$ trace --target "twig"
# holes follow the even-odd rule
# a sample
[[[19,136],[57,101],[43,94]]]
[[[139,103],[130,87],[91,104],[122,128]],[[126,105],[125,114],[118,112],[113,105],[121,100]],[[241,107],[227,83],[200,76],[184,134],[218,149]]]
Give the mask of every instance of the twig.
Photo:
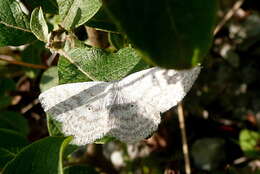
[[[244,0],[238,0],[233,6],[227,13],[223,19],[217,26],[214,31],[213,34],[216,35],[225,24],[230,18],[231,20],[231,18],[235,13],[241,6],[243,4]]]
[[[9,56],[3,55],[1,55],[0,60],[7,62],[11,64],[19,65],[21,66],[33,68],[38,69],[47,69],[48,67],[43,65],[39,65],[33,64],[28,63],[16,60]]]
[[[26,106],[25,107],[21,109],[21,113],[24,114],[34,107],[36,105],[40,102],[38,101],[40,100],[36,99],[34,100]]]
[[[190,163],[188,147],[186,132],[185,126],[185,122],[183,110],[182,104],[180,104],[182,103],[178,104],[178,109],[177,107],[178,112],[179,126],[180,126],[182,141],[182,145],[184,157],[185,167],[185,173],[187,174],[191,174],[191,170]]]

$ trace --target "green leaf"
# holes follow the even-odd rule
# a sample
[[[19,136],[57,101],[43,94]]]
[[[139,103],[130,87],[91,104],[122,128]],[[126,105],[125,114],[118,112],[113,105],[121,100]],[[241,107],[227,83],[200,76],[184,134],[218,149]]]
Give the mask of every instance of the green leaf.
[[[50,67],[52,68],[48,68],[43,74],[41,78],[40,84],[40,88],[42,92],[45,91],[50,88],[58,85],[58,80],[59,82],[58,75],[58,71],[57,67]]]
[[[14,131],[0,128],[0,164],[0,168],[3,168],[6,163],[14,158],[17,153],[24,147],[29,143],[27,139],[18,133]]]
[[[207,53],[211,45],[213,34],[213,30],[215,22],[217,6],[217,0],[165,0],[157,1],[145,0],[141,1],[137,0],[110,0],[108,1],[104,1],[107,11],[118,27],[120,29],[126,33],[128,37],[141,54],[144,59],[151,64],[167,68],[173,68],[178,69],[189,68],[200,63]]]
[[[64,137],[66,136],[62,133],[61,129],[62,127],[62,123],[61,123],[54,119],[53,118],[50,114],[48,114],[46,115],[47,119],[47,123],[48,131],[50,136],[59,136]],[[72,153],[80,147],[76,145],[69,144],[66,148],[64,152],[64,157],[66,157]]]
[[[253,131],[245,129],[240,132],[239,141],[241,148],[244,152],[246,156],[253,157],[260,157],[260,153],[257,146],[260,140],[260,133],[258,132]]]
[[[83,24],[86,22],[95,15],[102,5],[101,1],[99,0],[58,0],[59,9],[59,13],[61,17],[63,20],[62,25],[65,29],[70,30]]]
[[[63,137],[48,137],[37,141],[21,150],[21,152],[10,162],[6,165],[4,169],[3,174],[19,174],[23,173],[30,174],[63,174],[62,163],[63,152],[68,143],[71,141],[72,137],[65,138]]]
[[[16,46],[25,44],[35,40],[35,38],[31,32],[30,29],[28,16],[24,14],[18,2],[14,0],[1,0],[0,3],[0,46],[4,46],[11,45]]]
[[[40,6],[44,9],[42,10],[47,13],[58,14],[58,5],[57,0],[26,0],[26,5],[31,9],[35,9],[35,8]]]
[[[0,96],[0,109],[4,108],[11,104],[11,99],[13,99],[9,96],[5,95],[4,96]]]
[[[95,28],[99,30],[114,32],[118,32],[118,31],[115,24],[113,22],[109,17],[107,13],[106,12],[102,6],[99,11],[89,20],[84,24],[87,25],[87,26]]]
[[[118,80],[134,72],[140,71],[140,70],[148,68],[147,64],[143,62],[139,55],[135,51],[135,50],[131,48],[127,48],[121,49],[116,53],[110,53],[97,48],[76,48],[69,51],[66,57],[68,59],[83,73],[88,77],[93,80],[98,81],[109,81]]]
[[[78,69],[75,65],[71,63],[63,56],[62,55],[59,59],[58,64],[58,70],[59,80],[59,84],[74,83],[79,82],[83,82],[90,81],[90,79]]]
[[[110,44],[116,48],[118,50],[122,48],[126,47],[126,42],[125,42],[126,40],[123,35],[110,32],[108,36],[109,36],[109,40]]]
[[[54,119],[53,118],[51,115],[47,114],[46,117],[47,115],[47,123],[48,131],[51,137],[52,136],[63,136],[64,138],[64,135],[61,130],[62,126],[62,123],[61,123]]]
[[[0,96],[4,95],[6,91],[10,91],[15,90],[16,86],[15,87],[15,83],[12,79],[4,78],[0,78]]]
[[[79,165],[77,166],[70,166],[65,168],[64,170],[64,174],[98,174],[98,173],[93,167],[85,165]]]
[[[21,134],[25,136],[27,136],[29,132],[29,128],[27,120],[23,117],[23,115],[17,112],[9,111],[4,111],[0,112],[0,128],[12,129],[12,130],[16,131]]]
[[[39,8],[34,9],[31,15],[30,26],[31,30],[36,37],[40,40],[46,42],[48,41],[48,26],[45,20],[44,15],[42,10],[43,9],[39,7]]]
[[[41,64],[41,61],[43,53],[45,50],[45,46],[43,42],[37,40],[25,48],[21,54],[21,59],[24,63],[25,62],[33,64]],[[36,78],[37,74],[41,71],[38,69],[26,67],[24,67],[24,69],[26,73],[27,76],[31,78]]]

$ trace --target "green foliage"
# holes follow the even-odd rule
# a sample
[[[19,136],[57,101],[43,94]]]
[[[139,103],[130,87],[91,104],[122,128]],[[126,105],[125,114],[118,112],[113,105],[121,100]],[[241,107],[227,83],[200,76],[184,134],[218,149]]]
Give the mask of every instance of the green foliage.
[[[99,11],[89,20],[84,24],[90,27],[96,28],[100,30],[111,32],[118,32],[116,25],[114,24],[112,20],[111,20],[103,7],[101,7]]]
[[[31,42],[35,39],[32,34],[30,30],[29,23],[29,17],[25,14],[23,12],[20,6],[16,0],[1,0],[0,3],[0,46],[13,45],[17,46],[20,45]]]
[[[239,141],[241,148],[244,152],[246,156],[254,158],[260,157],[260,153],[258,147],[257,147],[260,140],[260,133],[258,132],[245,129],[240,132]]]
[[[12,79],[4,78],[0,78],[0,96],[4,95],[6,92],[7,91],[14,90],[15,88],[15,83]]]
[[[9,111],[3,111],[1,112],[0,113],[0,128],[3,128],[12,130],[17,132],[22,135],[27,136],[29,132],[29,128],[27,120],[23,117],[23,115],[17,112]]]
[[[10,162],[6,165],[4,169],[3,174],[18,174],[22,173],[31,174],[63,174],[62,161],[63,152],[68,143],[71,141],[72,137],[67,138],[59,137],[48,137],[36,142],[35,142],[30,145],[26,147]]]
[[[42,92],[45,91],[50,88],[58,85],[59,84],[58,71],[57,67],[52,67],[50,68],[44,72],[41,78],[40,84],[40,88]]]
[[[31,15],[30,26],[31,29],[34,35],[40,40],[46,42],[48,41],[48,26],[44,18],[44,14],[43,13],[42,8],[35,8],[32,13]]]
[[[28,6],[30,9],[34,9],[40,6],[44,9],[42,10],[47,13],[58,14],[59,10],[59,6],[58,5],[57,0],[35,0],[37,1],[33,0],[26,0],[26,2]]]
[[[196,65],[201,62],[207,53],[211,45],[216,16],[217,4],[216,0],[211,1],[205,0],[173,0],[153,1],[145,0],[141,1],[137,0],[127,0],[123,1],[119,0],[110,0],[105,3],[108,11],[117,26],[126,33],[128,37],[141,54],[146,61],[154,65],[158,65],[167,68],[176,68],[178,69],[189,68]]]
[[[24,147],[29,144],[28,140],[23,136],[17,132],[11,130],[0,128],[0,165],[0,169],[3,168],[6,163],[14,158],[19,151]]]
[[[67,57],[74,65],[78,67],[78,69],[88,77],[93,80],[106,81],[118,80],[122,78],[131,73],[139,71],[148,67],[142,60],[139,55],[135,51],[135,50],[131,48],[125,48],[120,50],[116,53],[110,53],[97,48],[76,48],[78,49],[73,49],[69,51]]]
[[[45,174],[97,173],[94,168],[103,169],[111,165],[105,160],[100,160],[100,154],[96,157],[90,156],[90,160],[99,162],[90,166],[73,166],[86,161],[77,161],[77,152],[78,146],[67,145],[72,138],[65,138],[61,130],[62,125],[49,115],[45,118],[39,104],[35,105],[23,116],[17,112],[29,104],[32,98],[36,99],[39,92],[38,84],[42,92],[54,86],[62,84],[95,80],[104,81],[118,80],[130,74],[147,68],[152,65],[157,65],[168,68],[188,68],[202,62],[211,45],[217,5],[215,0],[211,1],[205,0],[164,0],[160,1],[114,0],[105,1],[95,0],[30,0],[22,1],[29,10],[28,15],[23,12],[20,1],[12,0],[0,0],[0,46],[11,45],[15,46],[30,43],[26,47],[13,48],[10,54],[0,52],[0,56],[5,54],[15,60],[33,64],[41,64],[46,62],[45,46],[53,52],[57,52],[61,55],[58,60],[57,66],[52,66],[43,72],[39,69],[23,68],[0,61],[0,169],[5,168],[3,174],[12,173]],[[206,61],[200,77],[189,96],[185,109],[185,114],[200,117],[208,112],[209,118],[213,116],[215,121],[227,115],[233,118],[240,125],[245,123],[237,118],[245,116],[248,112],[259,113],[259,87],[256,82],[259,72],[258,64],[253,61],[255,55],[259,57],[259,50],[253,50],[250,59],[240,57],[240,53],[250,48],[259,41],[258,27],[254,25],[254,32],[244,31],[245,35],[253,38],[246,38],[243,34],[239,35],[239,39],[234,39],[231,32],[227,38],[218,39],[218,45],[213,49],[215,55],[222,56],[221,61],[218,57],[211,58]],[[165,168],[175,166],[179,167],[172,172],[181,173],[182,160],[173,143],[181,144],[177,136],[170,131],[176,127],[167,116],[165,120],[170,128],[166,128],[165,124],[161,125],[157,135],[148,140],[149,147],[142,143],[135,145],[128,145],[120,144],[111,137],[104,137],[94,143],[102,143],[103,151],[107,158],[114,163],[115,151],[122,154],[123,163],[120,167],[114,164],[119,172],[126,173],[167,173]],[[195,127],[197,123],[192,122],[192,126],[187,129],[192,130],[190,144],[192,144],[191,153],[194,173],[200,173],[200,169],[212,173],[225,173],[218,170],[228,157],[231,162],[235,161],[224,149],[229,142],[219,138],[202,138],[198,136]],[[241,130],[239,140],[239,145],[247,157],[253,160],[259,157],[258,149],[259,133],[255,131]],[[80,37],[85,34],[85,26],[89,26],[106,32],[103,39],[109,42],[104,49],[98,48],[88,45],[90,37]],[[230,173],[249,174],[251,170],[241,170],[236,166],[231,166]],[[226,52],[219,49],[226,40],[231,40],[232,44]],[[47,119],[47,126],[50,137],[34,141],[47,135],[46,125],[38,126]],[[31,85],[23,87],[22,81],[28,77],[34,77],[26,81]],[[14,98],[22,97],[18,104],[13,105]],[[203,125],[203,133],[212,131],[214,126],[206,130]],[[31,133],[29,133],[28,123],[25,118],[29,119]],[[238,131],[225,125],[228,130]],[[29,145],[27,135],[33,142]],[[243,85],[247,88],[245,93],[242,89]],[[69,166],[63,167],[62,162]],[[57,65],[55,59],[52,65]],[[257,23],[254,17],[253,22]],[[14,94],[10,92],[16,90]],[[195,117],[186,117],[190,119]]]
[[[27,63],[36,64],[41,64],[41,61],[42,55],[45,50],[45,46],[43,42],[39,41],[34,41],[34,42],[24,49],[21,54],[21,60]],[[25,72],[28,77],[33,78],[37,77],[37,75],[40,71],[39,69],[31,68],[28,67],[24,68]]]
[[[59,84],[73,83],[78,82],[90,81],[90,79],[83,73],[77,68],[77,66],[71,63],[63,56],[61,56],[58,63],[58,68]]]
[[[62,20],[62,25],[65,29],[70,30],[83,24],[88,21],[91,17],[93,17],[95,13],[99,10],[102,4],[101,5],[101,1],[97,0],[59,0],[58,2],[59,10],[59,14]]]
[[[48,131],[50,136],[64,136],[64,135],[61,130],[62,126],[63,125],[59,122],[53,119],[51,115],[47,114],[46,117],[47,117],[47,121]]]

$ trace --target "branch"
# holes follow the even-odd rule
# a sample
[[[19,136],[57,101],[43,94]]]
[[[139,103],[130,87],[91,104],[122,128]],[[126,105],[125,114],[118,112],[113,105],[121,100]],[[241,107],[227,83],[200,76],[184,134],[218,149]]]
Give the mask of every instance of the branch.
[[[0,55],[1,56],[0,59],[1,60],[7,62],[11,64],[19,65],[21,66],[33,68],[38,69],[47,69],[48,67],[43,65],[39,65],[33,64],[28,63],[16,60],[11,57],[5,55]]]

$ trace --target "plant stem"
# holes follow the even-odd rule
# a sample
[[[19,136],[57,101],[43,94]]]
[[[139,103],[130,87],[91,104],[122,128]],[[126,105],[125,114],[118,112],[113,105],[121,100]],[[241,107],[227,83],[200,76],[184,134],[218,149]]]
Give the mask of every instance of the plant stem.
[[[180,126],[182,141],[182,147],[184,156],[185,168],[185,173],[187,174],[191,174],[191,169],[190,164],[189,153],[187,139],[186,131],[185,126],[185,122],[183,110],[182,104],[180,104],[182,103],[178,104],[178,109],[177,107],[178,112],[179,126]]]
[[[226,14],[224,18],[222,20],[217,26],[214,31],[213,34],[216,35],[225,24],[228,20],[232,18],[232,17],[241,6],[243,4],[244,0],[238,0],[233,6]]]

